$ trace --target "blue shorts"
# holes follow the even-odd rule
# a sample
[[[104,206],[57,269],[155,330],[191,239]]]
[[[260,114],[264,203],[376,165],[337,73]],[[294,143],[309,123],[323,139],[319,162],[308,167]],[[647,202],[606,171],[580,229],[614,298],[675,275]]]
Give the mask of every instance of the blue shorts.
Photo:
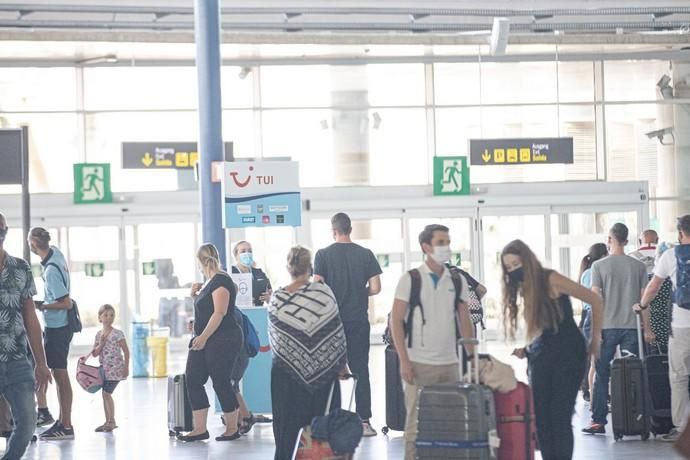
[[[103,392],[110,394],[112,394],[119,383],[119,381],[117,380],[105,380],[102,387]]]

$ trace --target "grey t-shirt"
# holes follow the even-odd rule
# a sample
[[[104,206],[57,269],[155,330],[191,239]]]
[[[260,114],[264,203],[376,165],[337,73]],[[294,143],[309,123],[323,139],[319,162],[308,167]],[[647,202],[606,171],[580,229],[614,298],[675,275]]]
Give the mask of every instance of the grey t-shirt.
[[[632,306],[641,300],[641,291],[646,286],[648,278],[645,264],[631,257],[624,255],[612,255],[593,263],[592,268],[592,287],[600,288],[603,296],[604,314],[603,329],[636,329],[636,321]]]

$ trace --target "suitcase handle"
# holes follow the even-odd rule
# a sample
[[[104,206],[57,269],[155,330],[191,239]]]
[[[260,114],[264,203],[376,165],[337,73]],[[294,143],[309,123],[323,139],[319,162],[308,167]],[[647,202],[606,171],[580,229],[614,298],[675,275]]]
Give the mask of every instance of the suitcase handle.
[[[640,321],[641,316],[641,312],[636,312],[635,316],[636,318],[636,325],[638,341],[638,347],[639,359],[644,362],[645,357],[644,348],[645,344],[642,332],[641,319]]]
[[[351,411],[352,406],[354,399],[355,394],[358,381],[358,376],[355,374],[346,374],[343,376],[345,380],[352,378],[354,382],[352,391],[348,407],[348,411]],[[333,382],[330,389],[326,407],[324,416],[329,414],[334,392],[335,386],[337,384],[339,385],[340,378],[336,378]]]
[[[469,381],[465,382],[465,377],[462,371],[462,363],[460,363],[460,381],[465,383],[472,383],[472,377],[474,374],[474,383],[480,384],[479,365],[479,352],[478,348],[479,342],[476,338],[466,339],[462,338],[458,340],[458,356],[463,356],[462,347],[466,344],[475,345],[475,349],[472,358],[472,363],[468,362],[468,372],[470,376]]]

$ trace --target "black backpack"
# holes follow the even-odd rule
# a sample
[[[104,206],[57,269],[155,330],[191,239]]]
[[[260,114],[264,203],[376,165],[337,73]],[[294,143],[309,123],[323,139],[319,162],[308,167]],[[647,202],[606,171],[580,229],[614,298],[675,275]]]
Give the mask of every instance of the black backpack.
[[[411,279],[410,297],[408,307],[407,318],[403,324],[408,348],[412,347],[412,326],[415,309],[419,308],[422,316],[422,325],[426,323],[424,315],[424,309],[421,300],[421,284],[422,282],[421,275],[418,269],[412,269],[408,271]],[[457,313],[458,303],[463,302],[461,296],[463,279],[461,274],[457,271],[448,266],[455,291],[455,298],[453,308],[456,315]],[[388,345],[393,345],[391,326],[391,313],[388,314],[388,324],[384,333],[383,338],[384,343]],[[456,338],[460,339],[460,332],[457,323],[457,316],[456,317]]]
[[[82,324],[78,307],[77,302],[72,298],[70,298],[72,304],[72,308],[67,310],[68,325],[72,333],[80,333],[82,330]],[[58,271],[62,277],[63,283],[69,292],[70,290],[65,277],[62,270],[58,265],[53,262],[46,264],[46,267],[51,266],[55,267]]]

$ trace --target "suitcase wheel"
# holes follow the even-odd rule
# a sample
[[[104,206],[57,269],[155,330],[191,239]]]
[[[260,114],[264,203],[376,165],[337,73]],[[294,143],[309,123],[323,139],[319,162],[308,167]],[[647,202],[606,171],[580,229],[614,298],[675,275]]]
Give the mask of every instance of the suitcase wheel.
[[[169,437],[175,437],[178,433],[175,431],[171,430],[170,429],[168,433]]]
[[[622,439],[623,439],[623,435],[620,434],[616,432],[614,432],[614,439],[616,442]]]
[[[381,428],[381,432],[385,435],[387,435],[389,431],[389,430],[388,426],[384,426]]]
[[[641,435],[641,439],[644,441],[647,441],[649,439],[650,435],[648,432],[646,433]]]

